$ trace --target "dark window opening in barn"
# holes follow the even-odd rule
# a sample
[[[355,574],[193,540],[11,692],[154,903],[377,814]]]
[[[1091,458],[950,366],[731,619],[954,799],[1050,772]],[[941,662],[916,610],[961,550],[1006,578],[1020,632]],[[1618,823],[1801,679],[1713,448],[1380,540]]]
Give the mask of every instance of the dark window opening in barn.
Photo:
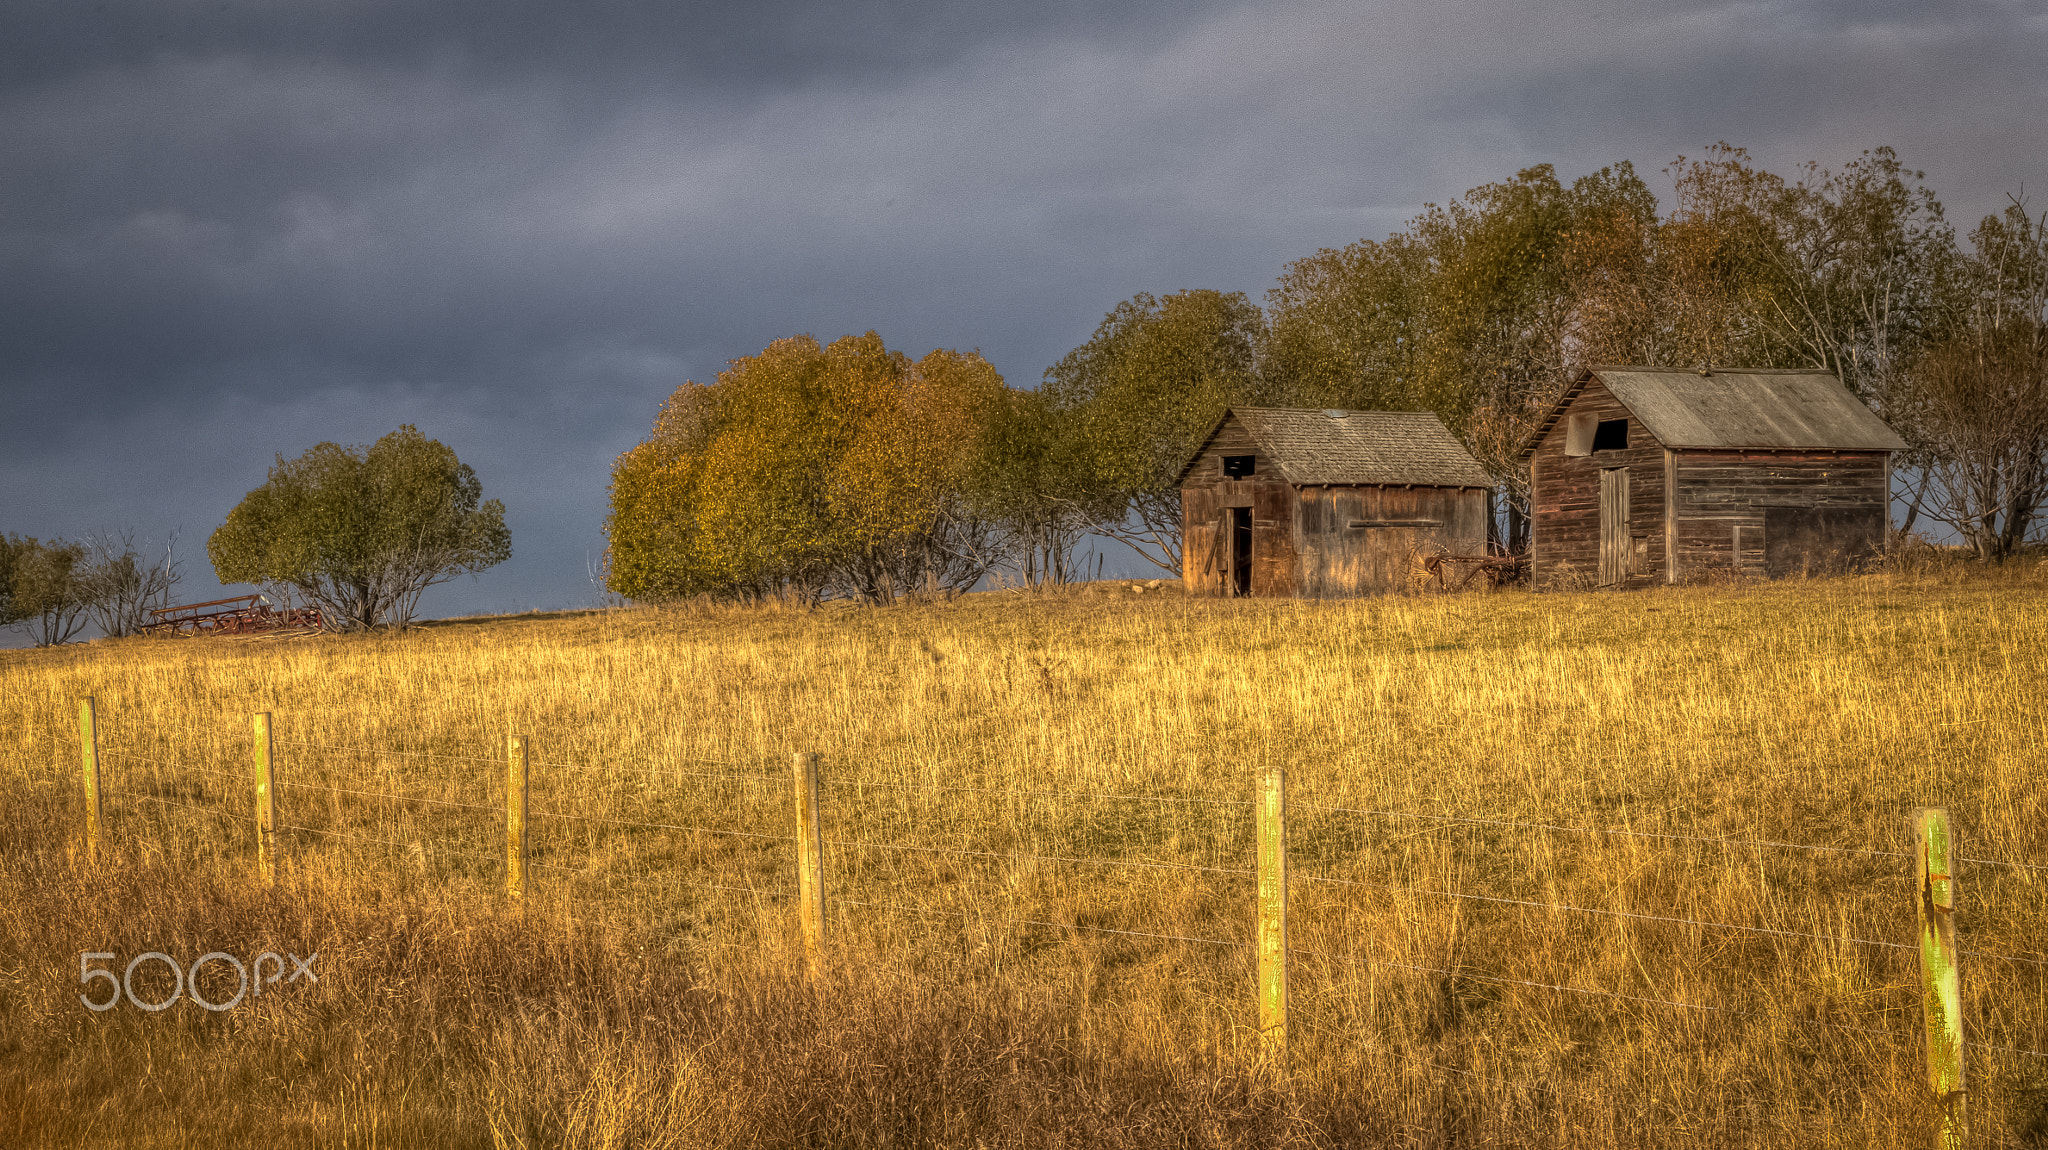
[[[1591,448],[1594,451],[1627,449],[1628,419],[1598,421]]]
[[[1249,455],[1223,456],[1223,469],[1226,477],[1235,478],[1252,477],[1255,472],[1255,456]]]
[[[1252,542],[1253,538],[1251,508],[1230,508],[1231,587],[1232,595],[1247,596],[1251,593],[1252,559]]]

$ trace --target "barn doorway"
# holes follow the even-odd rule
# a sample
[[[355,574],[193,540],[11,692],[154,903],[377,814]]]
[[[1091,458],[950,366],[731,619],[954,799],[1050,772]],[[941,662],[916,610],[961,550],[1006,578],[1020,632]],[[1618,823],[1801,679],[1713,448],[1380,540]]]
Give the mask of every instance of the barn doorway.
[[[1230,554],[1229,586],[1232,596],[1248,596],[1251,592],[1253,535],[1251,509],[1247,507],[1229,508]]]
[[[1626,468],[1601,469],[1599,513],[1599,586],[1610,586],[1625,582],[1629,575],[1631,542],[1628,520],[1629,504],[1628,473]]]

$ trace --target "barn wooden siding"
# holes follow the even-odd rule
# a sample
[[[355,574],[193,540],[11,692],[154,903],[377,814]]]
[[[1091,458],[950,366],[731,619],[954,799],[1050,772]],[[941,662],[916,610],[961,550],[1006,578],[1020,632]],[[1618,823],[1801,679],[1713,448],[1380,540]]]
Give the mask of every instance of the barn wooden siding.
[[[1191,465],[1183,480],[1183,580],[1190,595],[1229,596],[1228,544],[1223,536],[1228,508],[1250,508],[1253,542],[1250,594],[1255,597],[1320,598],[1399,592],[1409,586],[1422,557],[1440,549],[1461,554],[1484,554],[1490,516],[1489,492],[1484,488],[1381,484],[1290,484],[1240,421],[1226,419]],[[1239,480],[1223,475],[1224,456],[1253,456],[1254,475]]]
[[[1374,485],[1344,486],[1303,487],[1300,514],[1301,596],[1318,598],[1395,592],[1408,588],[1423,556],[1442,551],[1458,554],[1484,554],[1487,535],[1489,492],[1474,488]]]
[[[1531,451],[1532,574],[1539,586],[1585,581],[1631,588],[1719,574],[1771,578],[1845,570],[1882,550],[1888,525],[1889,455],[1881,450],[1668,449],[1595,375],[1589,375]],[[1622,577],[1610,580],[1602,570],[1600,508],[1604,472],[1621,468],[1626,476],[1628,551]],[[1628,420],[1628,447],[1573,457],[1565,453],[1570,418],[1590,415],[1595,421]]]
[[[1600,568],[1600,500],[1603,469],[1626,468],[1628,476],[1629,571],[1620,585],[1643,586],[1666,579],[1668,552],[1665,526],[1668,483],[1664,449],[1596,377],[1586,383],[1567,411],[1573,415],[1591,415],[1600,421],[1628,419],[1627,448],[1576,456],[1565,455],[1566,423],[1560,419],[1531,455],[1531,566],[1539,582],[1555,582],[1579,576],[1597,581]]]
[[[1253,558],[1250,595],[1261,597],[1293,597],[1297,594],[1299,553],[1295,523],[1299,498],[1293,486],[1282,478],[1274,460],[1258,450],[1248,431],[1236,420],[1225,421],[1183,480],[1183,581],[1190,594],[1227,595],[1229,572],[1222,561],[1228,546],[1220,531],[1226,508],[1242,507],[1252,510]],[[1222,468],[1223,456],[1254,456],[1254,475],[1244,479],[1225,478]]]
[[[1889,468],[1885,452],[1697,451],[1672,452],[1677,496],[1675,533],[1679,575],[1717,570],[1768,578],[1841,571],[1882,551],[1888,522]]]

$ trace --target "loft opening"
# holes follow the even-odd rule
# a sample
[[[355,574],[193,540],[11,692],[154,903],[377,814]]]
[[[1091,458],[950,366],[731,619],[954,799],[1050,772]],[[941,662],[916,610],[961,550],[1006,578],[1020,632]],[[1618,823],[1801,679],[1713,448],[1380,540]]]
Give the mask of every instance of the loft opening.
[[[1252,477],[1255,473],[1255,455],[1235,455],[1233,456],[1224,456],[1222,460],[1224,475],[1229,478],[1241,478]]]
[[[1597,451],[1624,450],[1628,447],[1628,419],[1600,420],[1589,414],[1578,414],[1570,417],[1567,428],[1565,451],[1566,456],[1585,456]]]

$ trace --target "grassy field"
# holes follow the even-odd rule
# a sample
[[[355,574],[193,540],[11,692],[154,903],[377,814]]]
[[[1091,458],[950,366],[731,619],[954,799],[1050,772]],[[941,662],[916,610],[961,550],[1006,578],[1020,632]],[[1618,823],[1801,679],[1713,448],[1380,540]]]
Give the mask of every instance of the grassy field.
[[[992,595],[887,609],[614,611],[552,618],[447,621],[401,636],[103,643],[0,657],[0,1145],[268,1146],[1854,1146],[1922,1145],[1933,1108],[1922,1069],[1917,972],[1913,939],[1903,820],[1923,804],[1950,808],[1967,864],[1960,878],[1974,1145],[2048,1146],[2048,1058],[2048,996],[2048,570],[2032,566],[1625,594],[1485,594],[1334,603],[1190,602],[1173,589]],[[1278,765],[1290,779],[1294,1027],[1290,1074],[1255,1067],[1250,797],[1261,770]],[[80,956],[318,951],[318,975],[223,1011],[81,1006]],[[805,979],[793,904],[791,752],[823,754],[831,970],[820,986]],[[274,711],[288,855],[277,887],[261,888],[250,864],[250,714]],[[503,741],[532,739],[537,889],[523,909],[502,897]],[[94,857],[80,842],[76,706],[96,696],[109,797],[106,840]],[[133,979],[145,1001],[170,993],[169,972],[149,963]],[[219,999],[236,984],[218,963],[201,982]]]

